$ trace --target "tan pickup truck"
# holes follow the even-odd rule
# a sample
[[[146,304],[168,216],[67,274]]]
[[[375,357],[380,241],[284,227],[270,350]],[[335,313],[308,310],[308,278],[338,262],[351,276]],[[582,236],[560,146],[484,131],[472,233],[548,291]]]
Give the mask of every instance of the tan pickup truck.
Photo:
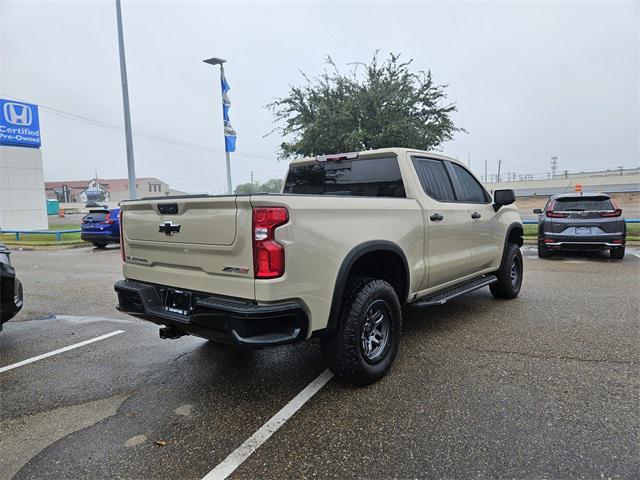
[[[436,306],[463,294],[488,285],[494,297],[508,299],[518,296],[524,272],[521,253],[523,229],[512,190],[498,190],[491,195],[462,163],[439,154],[407,149],[393,148],[301,159],[291,162],[282,194],[164,197],[122,202],[121,235],[124,280],[115,283],[121,311],[163,326],[160,331],[161,338],[177,338],[188,333],[219,342],[248,346],[275,346],[319,336],[326,362],[335,374],[355,384],[368,384],[382,377],[389,369],[399,349],[403,305]]]

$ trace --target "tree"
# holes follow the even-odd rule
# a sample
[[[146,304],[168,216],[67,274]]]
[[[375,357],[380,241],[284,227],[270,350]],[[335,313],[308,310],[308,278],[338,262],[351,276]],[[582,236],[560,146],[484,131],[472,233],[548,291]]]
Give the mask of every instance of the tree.
[[[255,182],[254,184],[248,183],[240,184],[235,187],[234,193],[237,194],[264,193],[278,193],[282,191],[283,179],[271,179],[266,182],[262,184]]]
[[[401,62],[400,55],[392,54],[381,63],[377,51],[369,64],[357,63],[349,74],[343,74],[329,56],[325,61],[332,69],[312,79],[303,73],[306,86],[292,86],[287,96],[276,100],[266,107],[273,112],[277,126],[275,130],[291,139],[281,144],[280,158],[347,152],[387,147],[405,147],[427,150],[432,149],[453,138],[454,133],[464,131],[452,123],[451,114],[457,110],[454,103],[447,102],[445,91],[447,85],[435,85],[430,71],[411,72],[410,67],[412,60]]]

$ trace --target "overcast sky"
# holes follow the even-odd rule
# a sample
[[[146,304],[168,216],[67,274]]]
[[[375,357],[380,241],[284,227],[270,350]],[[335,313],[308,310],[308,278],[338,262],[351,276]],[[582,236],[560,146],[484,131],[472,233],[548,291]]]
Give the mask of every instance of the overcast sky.
[[[415,69],[431,69],[436,82],[448,84],[449,99],[458,104],[455,122],[469,131],[442,145],[443,152],[467,161],[470,155],[472,169],[482,175],[485,158],[494,174],[499,157],[503,159],[502,172],[548,172],[551,156],[557,156],[560,170],[614,168],[620,165],[638,166],[639,158],[640,2],[346,2],[139,2],[123,0],[123,18],[130,94],[137,176],[156,176],[176,188],[190,191],[224,193],[225,174],[218,70],[201,62],[214,55],[228,59],[226,71],[231,88],[231,121],[238,134],[237,151],[232,158],[233,184],[248,182],[252,170],[259,181],[284,175],[287,163],[276,161],[280,135],[263,136],[273,128],[271,114],[263,107],[275,97],[285,96],[289,85],[302,83],[301,70],[312,76],[321,72],[327,53],[340,65],[355,61],[368,61],[376,49],[414,59]],[[41,2],[0,0],[0,97],[22,99],[49,108],[40,110],[45,176],[47,180],[92,179],[95,170],[101,178],[123,178],[127,175],[124,139],[123,122],[114,1],[86,2]],[[213,151],[160,141],[159,137],[205,146]]]

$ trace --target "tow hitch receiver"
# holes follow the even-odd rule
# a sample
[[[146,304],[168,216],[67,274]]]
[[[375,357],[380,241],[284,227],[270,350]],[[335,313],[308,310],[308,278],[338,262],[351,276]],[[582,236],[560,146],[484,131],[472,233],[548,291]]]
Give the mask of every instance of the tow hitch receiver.
[[[159,329],[159,335],[161,339],[177,339],[187,334],[182,330],[173,326],[166,326]]]

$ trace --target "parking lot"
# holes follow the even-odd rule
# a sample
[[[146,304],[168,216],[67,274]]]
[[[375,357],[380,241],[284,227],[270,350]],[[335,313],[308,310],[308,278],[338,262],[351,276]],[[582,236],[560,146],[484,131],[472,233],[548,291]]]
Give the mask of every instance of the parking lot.
[[[511,301],[495,301],[486,288],[434,309],[407,309],[400,353],[389,375],[369,388],[356,388],[332,378],[232,473],[231,478],[413,478],[417,477],[466,478],[639,478],[639,383],[640,252],[630,247],[623,261],[612,261],[608,254],[574,254],[542,260],[533,247],[525,247],[525,278],[520,297]],[[239,350],[192,337],[160,341],[156,326],[117,313],[113,282],[121,278],[119,249],[82,248],[45,251],[14,251],[11,257],[25,289],[25,309],[0,332],[0,478],[202,478],[220,464],[326,369],[316,340],[264,350]],[[29,363],[19,363],[86,341],[90,342]]]

